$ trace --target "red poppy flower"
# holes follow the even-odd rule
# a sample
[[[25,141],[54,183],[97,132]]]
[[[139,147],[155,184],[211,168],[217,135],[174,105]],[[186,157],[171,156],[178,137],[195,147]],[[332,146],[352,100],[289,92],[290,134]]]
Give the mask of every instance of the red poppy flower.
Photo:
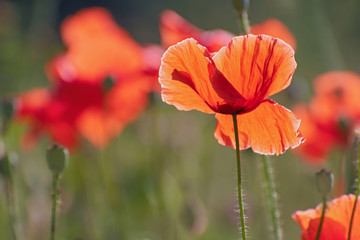
[[[348,195],[344,195],[332,201],[327,203],[327,206],[324,219],[320,237],[319,240],[347,240],[350,222],[353,206],[356,197],[352,194]],[[311,209],[304,211],[297,211],[291,216],[300,226],[303,231],[302,234],[302,240],[315,240],[320,222],[322,209],[322,205],[318,205],[315,209]],[[360,204],[357,204],[353,221],[353,225],[351,235],[351,239],[360,239],[360,228],[357,226],[360,226]]]
[[[336,146],[346,146],[349,140],[349,136],[353,129],[360,122],[360,76],[351,72],[335,71],[320,75],[315,79],[314,84],[315,90],[315,94],[308,107],[303,104],[294,108],[294,112],[302,118],[303,122],[300,129],[306,138],[306,142],[295,151],[302,155],[304,159],[311,163],[316,163],[324,161],[331,150]]]
[[[260,34],[264,34],[275,37],[281,39],[287,43],[295,50],[296,48],[296,40],[292,33],[289,30],[282,22],[277,19],[273,18],[271,18],[259,24],[255,25],[251,25],[250,29],[250,33],[256,35]]]
[[[116,24],[109,12],[101,8],[91,8],[80,11],[73,16],[66,18],[61,27],[61,32],[67,51],[54,59],[48,64],[46,72],[53,85],[51,90],[49,104],[43,107],[47,109],[54,108],[52,104],[56,103],[57,114],[51,118],[55,121],[48,121],[49,116],[44,117],[40,119],[30,111],[27,115],[38,123],[40,127],[45,123],[56,129],[58,122],[69,124],[72,134],[76,136],[80,134],[84,136],[97,147],[105,146],[109,139],[119,134],[125,125],[134,120],[144,108],[147,102],[147,95],[150,90],[150,83],[144,73],[144,57],[141,46],[137,43],[123,30]],[[72,148],[77,142],[66,139],[60,139],[57,132],[51,132],[51,136],[61,144]]]
[[[240,142],[240,149],[252,148],[256,152],[266,154],[280,154],[290,147],[297,147],[303,140],[298,130],[300,121],[287,109],[266,98],[284,89],[290,84],[293,73],[296,67],[293,50],[281,40],[264,35],[247,35],[234,38],[226,47],[213,54],[206,48],[197,43],[194,39],[187,39],[168,49],[163,56],[159,74],[159,78],[162,88],[162,99],[169,104],[175,105],[179,110],[197,110],[207,113],[216,113],[218,124],[215,131],[215,136],[220,144],[235,147],[234,134],[231,114],[238,114],[238,119]]]

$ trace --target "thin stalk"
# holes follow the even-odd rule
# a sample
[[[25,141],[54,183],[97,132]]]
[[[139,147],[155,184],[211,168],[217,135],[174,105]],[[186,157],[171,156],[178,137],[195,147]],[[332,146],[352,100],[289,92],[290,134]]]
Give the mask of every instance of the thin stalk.
[[[237,116],[236,114],[232,114],[233,120],[234,130],[235,136],[236,150],[237,168],[237,172],[238,192],[239,212],[240,214],[241,226],[242,240],[246,240],[246,233],[245,220],[243,204],[242,193],[241,173],[241,162],[240,155],[239,142],[238,129],[237,120]]]
[[[56,217],[56,213],[58,197],[58,188],[59,178],[59,174],[53,174],[53,184],[52,203],[51,219],[50,232],[50,240],[54,240],[55,238],[55,231]]]
[[[348,238],[348,240],[352,239],[351,238],[351,234],[353,222],[356,208],[358,198],[360,189],[360,144],[359,142],[358,151],[358,168],[357,170],[358,174],[357,179],[357,183],[355,199],[352,211],[349,227]]]
[[[249,27],[250,29],[248,15],[249,4],[250,0],[233,0],[233,5],[238,15],[240,23],[241,28],[241,32],[246,35],[247,34],[249,33]]]
[[[250,29],[248,15],[247,9],[246,11],[241,11],[243,12],[239,13],[240,21],[240,25],[241,23],[242,30],[245,35],[249,33],[249,27]]]
[[[279,213],[277,204],[276,199],[275,185],[274,181],[271,167],[269,159],[266,155],[261,155],[264,179],[265,181],[266,194],[267,204],[268,210],[270,214],[272,224],[272,228],[274,236],[274,240],[281,240],[282,238],[282,233],[279,220]]]
[[[317,233],[316,238],[316,240],[319,240],[320,238],[322,227],[324,219],[326,207],[326,196],[324,196],[323,199],[323,206],[321,215],[320,222]]]
[[[13,237],[13,240],[17,240],[17,237],[15,229],[14,213],[13,196],[13,184],[11,180],[12,179],[7,179],[5,183],[6,201],[8,218],[9,222],[10,230]]]

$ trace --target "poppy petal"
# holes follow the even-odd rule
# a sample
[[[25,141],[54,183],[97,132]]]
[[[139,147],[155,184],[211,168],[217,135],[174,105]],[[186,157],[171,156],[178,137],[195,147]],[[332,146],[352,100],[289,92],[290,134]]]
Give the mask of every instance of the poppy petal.
[[[350,219],[355,199],[355,195],[351,194],[347,195],[344,195],[327,203],[327,206],[325,214],[325,219],[322,232],[320,239],[328,240],[346,240],[349,229]],[[296,211],[291,217],[299,224],[303,231],[303,240],[310,240],[315,239],[321,215],[322,209],[322,203],[314,209],[310,209],[305,211]],[[360,206],[357,205],[354,216],[353,225],[351,235],[351,239],[359,239],[360,235],[360,228],[354,227],[360,225]],[[335,235],[338,238],[334,238]]]
[[[148,101],[148,93],[151,86],[151,82],[143,82],[144,79],[140,77],[136,78],[130,78],[126,81],[121,82],[121,81],[112,88],[107,95],[104,100],[104,111],[106,111],[108,117],[110,122],[115,122],[110,124],[115,132],[120,132],[125,125],[134,120],[140,115],[147,105]]]
[[[281,40],[264,35],[257,36],[249,34],[245,36],[235,37],[227,46],[223,48],[213,56],[216,67],[223,73],[225,77],[238,91],[241,95],[245,97],[250,105],[259,103],[267,97],[276,93],[286,88],[290,84],[292,76],[296,67],[296,63],[294,59],[294,51],[290,46]]]
[[[201,33],[201,30],[194,26],[179,15],[175,12],[167,9],[162,12],[160,16],[160,29],[162,44],[166,47],[171,46],[188,38],[193,38],[198,39]]]
[[[299,131],[300,120],[290,111],[282,106],[270,100],[266,100],[259,105],[256,109],[250,112],[243,114],[237,116],[238,130],[239,135],[240,149],[246,149],[251,147],[253,151],[262,154],[280,154],[290,147],[293,148],[297,147],[303,140],[303,139]],[[234,129],[231,115],[216,114],[216,118],[218,122],[215,132],[215,137],[220,144],[235,148]]]
[[[51,94],[49,90],[45,88],[35,88],[31,90],[30,90],[19,95],[16,99],[16,117],[19,121],[23,118],[30,118],[38,115],[49,103],[51,99]]]
[[[162,59],[162,62],[159,73],[159,81],[162,87],[162,98],[164,102],[175,105],[180,110],[191,110],[195,109],[207,113],[215,113],[209,106],[208,103],[216,102],[219,98],[213,89],[209,77],[209,71],[208,67],[212,64],[210,60],[203,55],[208,51],[202,46],[197,44],[197,42],[193,39],[187,39],[178,44],[171,47],[166,51]]]
[[[105,122],[105,118],[103,115],[103,111],[100,109],[93,108],[89,108],[80,115],[77,120],[77,127],[80,133],[86,138],[95,146],[98,148],[101,148],[105,146],[108,142],[110,135],[107,130],[107,125]]]
[[[277,19],[273,18],[271,18],[261,23],[256,25],[252,25],[250,28],[250,33],[256,35],[263,34],[271,36],[277,38],[281,39],[285,42],[289,44],[295,51],[296,47],[296,40],[295,38],[288,28],[282,22]]]
[[[337,137],[336,132],[323,126],[318,125],[314,117],[307,106],[303,104],[298,104],[293,108],[293,112],[301,119],[300,131],[307,140],[297,148],[296,148],[295,152],[302,156],[304,160],[311,164],[317,164],[321,163],[326,160],[329,153],[334,145],[337,141]]]
[[[206,46],[209,51],[213,53],[218,51],[223,47],[224,47],[231,41],[234,36],[232,33],[219,29],[215,30],[209,31],[204,32],[200,35],[199,42],[205,46]]]
[[[339,222],[327,217],[325,217],[323,221],[323,223],[319,240],[345,240],[346,230],[345,226]],[[320,223],[320,217],[318,217],[318,218],[310,220],[309,226],[307,230],[302,234],[302,240],[312,240],[316,239],[317,234]]]
[[[170,10],[165,10],[161,13],[160,20],[160,29],[162,44],[166,47],[176,44],[187,38],[193,38],[195,39],[209,50],[209,52],[216,52],[222,47],[226,46],[227,44],[234,36],[232,33],[219,29],[209,31],[205,31],[198,28],[193,25],[187,21],[174,11]]]
[[[297,211],[292,214],[292,218],[298,223],[302,230],[304,230],[308,229],[311,219],[313,219],[321,217],[321,211],[318,211],[318,209],[307,209],[309,210],[301,211]],[[320,204],[319,206],[321,206]]]
[[[61,26],[61,33],[64,43],[68,46],[67,56],[72,64],[74,64],[78,77],[89,81],[99,78],[104,78],[116,72],[127,73],[137,70],[142,67],[141,47],[133,40],[127,32],[119,27],[108,11],[102,8],[96,7],[82,10],[78,12],[74,15],[66,18]]]

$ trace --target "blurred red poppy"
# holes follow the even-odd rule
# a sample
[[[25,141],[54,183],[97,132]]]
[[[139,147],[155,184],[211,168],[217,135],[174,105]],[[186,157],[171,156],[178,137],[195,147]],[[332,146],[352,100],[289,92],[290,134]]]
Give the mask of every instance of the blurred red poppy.
[[[36,126],[37,132],[49,128],[58,130],[62,133],[47,131],[54,140],[67,147],[74,147],[77,142],[77,134],[85,136],[93,144],[98,147],[102,147],[108,143],[109,139],[120,133],[124,126],[135,119],[145,107],[147,102],[147,95],[151,88],[151,84],[144,73],[144,58],[142,47],[131,38],[128,33],[117,25],[108,11],[101,8],[90,8],[81,11],[65,19],[61,27],[61,35],[67,48],[66,52],[52,59],[47,66],[46,72],[53,85],[48,93],[48,100],[44,102],[40,109],[27,110],[26,95],[20,95],[19,101],[25,103],[19,106],[19,119],[27,119]],[[64,132],[58,129],[59,123],[66,124],[72,139],[59,136]],[[32,99],[41,98],[41,94],[30,92]],[[50,116],[47,110],[57,113]],[[36,112],[41,112],[42,118]]]
[[[316,78],[314,82],[315,94],[311,100],[309,106],[302,104],[295,107],[293,111],[303,119],[300,129],[307,141],[295,151],[302,156],[310,163],[319,163],[325,160],[332,149],[337,146],[347,146],[349,139],[351,133],[360,120],[360,76],[352,72],[336,71],[323,74]]]
[[[349,230],[349,226],[353,207],[355,199],[355,195],[351,194],[349,195],[344,195],[327,203],[327,206],[324,219],[320,237],[319,240],[347,240]],[[303,231],[301,240],[312,240],[316,239],[317,232],[319,227],[322,209],[322,205],[318,205],[315,209],[311,209],[304,211],[297,211],[293,213],[292,217],[300,226]],[[352,230],[351,235],[351,239],[360,239],[360,228],[357,226],[360,226],[360,205],[357,204],[354,217]]]
[[[302,137],[298,129],[301,122],[287,109],[266,98],[288,87],[296,66],[293,49],[281,40],[264,35],[247,35],[233,38],[227,46],[215,53],[211,54],[208,49],[200,45],[193,39],[187,39],[169,48],[163,56],[159,74],[159,78],[162,88],[162,99],[169,104],[175,105],[179,110],[191,110],[195,109],[207,113],[216,113],[218,124],[215,131],[215,136],[220,144],[235,147],[234,132],[232,121],[232,114],[238,114],[238,121],[240,141],[240,149],[245,149],[250,147],[256,152],[264,154],[280,154],[290,147],[294,148],[302,142]]]

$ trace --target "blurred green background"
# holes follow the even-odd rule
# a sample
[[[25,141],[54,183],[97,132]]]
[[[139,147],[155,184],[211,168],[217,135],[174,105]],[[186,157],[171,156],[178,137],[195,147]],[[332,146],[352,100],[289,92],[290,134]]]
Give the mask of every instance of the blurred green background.
[[[237,214],[234,210],[236,205],[236,173],[235,150],[219,145],[213,137],[216,121],[213,116],[194,111],[181,113],[173,107],[163,103],[158,95],[154,93],[151,97],[151,103],[138,120],[131,124],[105,150],[97,150],[84,140],[83,148],[71,154],[70,163],[61,180],[61,197],[57,226],[57,239],[105,239],[128,240],[239,239]],[[92,6],[103,6],[110,10],[120,25],[126,29],[140,43],[160,43],[158,24],[159,13],[165,9],[172,9],[198,27],[207,30],[219,28],[235,33],[239,31],[239,25],[231,1],[197,0],[168,1],[163,0],[101,1],[74,1],[34,0],[12,1],[0,0],[0,97],[15,94],[39,86],[49,86],[43,70],[46,62],[64,49],[59,34],[59,26],[64,18],[82,8]],[[289,108],[299,101],[307,101],[312,93],[311,81],[319,74],[332,70],[350,70],[359,73],[360,2],[356,0],[251,0],[249,16],[251,24],[257,24],[271,17],[277,18],[287,25],[297,40],[296,58],[298,65],[291,87],[275,96],[274,100]],[[26,127],[14,123],[3,140],[10,151],[16,164],[14,173],[16,213],[16,227],[20,239],[48,239],[51,202],[51,176],[46,166],[45,152],[51,142],[44,136],[33,149],[26,151],[20,148],[19,140]],[[343,153],[335,150],[329,162],[317,167],[308,166],[290,150],[283,155],[271,157],[275,179],[285,240],[300,239],[301,230],[291,218],[293,211],[312,208],[320,203],[321,197],[315,190],[314,173],[324,166],[333,169],[336,178],[341,170],[339,166]],[[265,206],[264,192],[260,167],[260,157],[248,150],[242,152],[244,189],[249,236],[253,239],[271,239],[269,221]],[[0,239],[11,239],[6,210],[5,194],[0,194]],[[0,191],[5,192],[5,185],[0,181]],[[334,189],[333,196],[339,195]]]

